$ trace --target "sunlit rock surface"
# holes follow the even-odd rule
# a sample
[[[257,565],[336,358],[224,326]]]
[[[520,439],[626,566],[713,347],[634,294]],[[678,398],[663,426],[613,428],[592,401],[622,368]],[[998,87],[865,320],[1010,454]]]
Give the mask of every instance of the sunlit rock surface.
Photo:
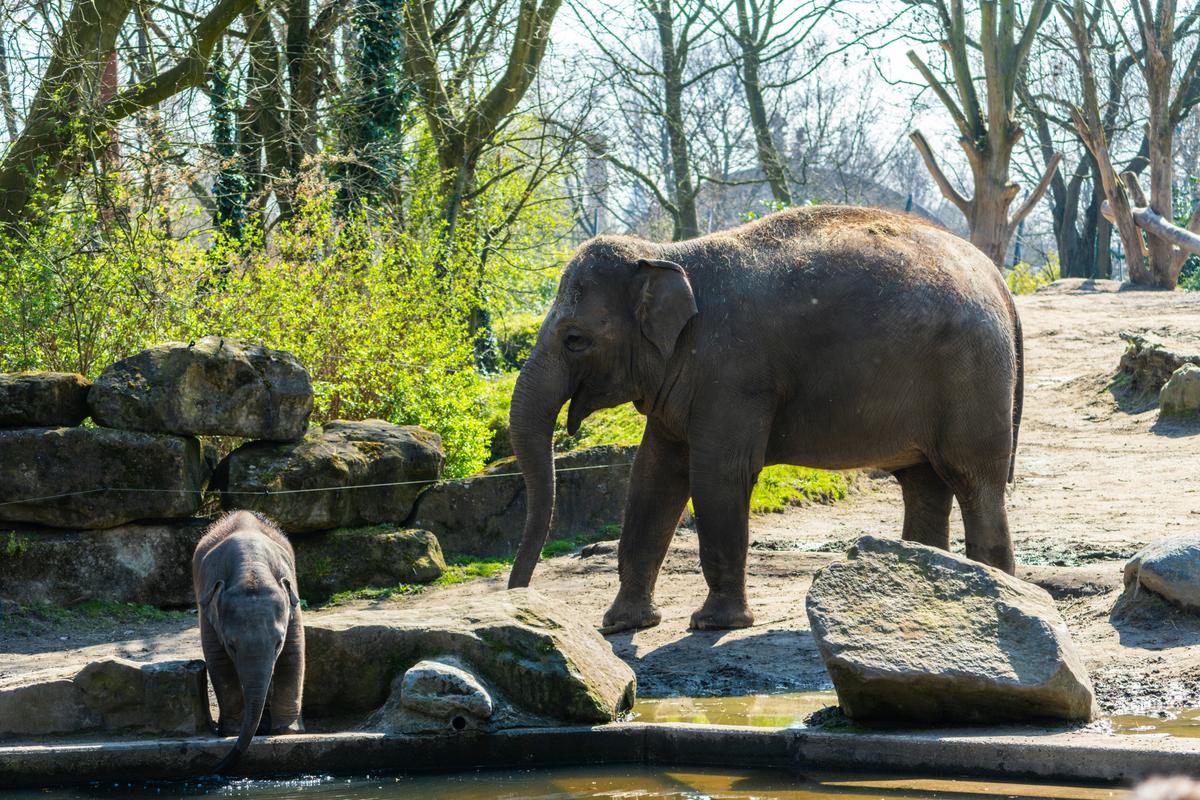
[[[807,610],[815,641],[834,684],[842,710],[852,718],[927,722],[942,721],[996,722],[1035,719],[1089,720],[1097,713],[1090,681],[1052,598],[1045,591],[995,569],[931,547],[865,535],[850,549],[847,560],[829,565],[816,574],[807,599]]]
[[[635,675],[596,631],[564,607],[528,589],[517,589],[439,606],[357,608],[309,617],[306,628],[305,710],[314,716],[367,716],[387,703],[398,678],[419,661],[450,657],[524,714],[526,723],[539,718],[544,723],[601,723],[611,721],[632,706],[635,693]]]
[[[199,508],[210,471],[197,438],[101,428],[63,427],[0,429],[0,502],[23,501],[0,506],[0,522],[27,522],[64,528],[103,529],[138,520],[190,518]]]
[[[1163,539],[1152,543],[1138,552],[1125,566],[1124,579],[1127,587],[1137,584],[1138,588],[1151,591],[1177,606],[1192,611],[1200,612],[1200,534],[1190,533]]]
[[[27,676],[13,683],[0,682],[0,737],[12,737],[93,732],[125,732],[164,735],[207,733],[210,719],[204,664],[200,660],[138,663],[119,658],[109,658],[90,663],[74,674],[59,677]]]
[[[440,436],[419,426],[402,426],[375,419],[360,421],[332,421],[311,430],[301,441],[288,443],[250,442],[233,451],[218,467],[212,484],[221,490],[221,504],[226,509],[250,509],[267,515],[288,534],[406,520],[421,489],[440,477],[445,460]]]
[[[88,416],[86,400],[91,381],[76,373],[42,372],[21,372],[17,373],[0,373],[0,427],[51,426],[76,426]]]
[[[206,336],[192,343],[169,342],[149,348],[106,367],[92,387],[87,400],[96,423],[115,428],[193,435],[224,435],[285,442],[303,437],[314,402],[310,377],[296,357],[286,352],[216,336]]]

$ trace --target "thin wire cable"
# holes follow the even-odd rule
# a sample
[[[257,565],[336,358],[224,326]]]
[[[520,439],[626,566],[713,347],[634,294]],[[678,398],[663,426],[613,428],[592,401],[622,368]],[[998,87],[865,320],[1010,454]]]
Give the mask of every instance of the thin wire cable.
[[[114,487],[103,487],[45,496],[6,501],[0,502],[0,507],[11,505],[34,503],[104,492],[198,494],[203,494],[212,491],[222,494],[245,496],[268,496],[304,493],[327,492],[441,483],[462,479],[426,479],[422,480],[361,484],[347,486],[255,491],[192,489],[177,489],[132,487],[128,488]],[[630,467],[632,462],[614,464],[607,464],[557,468],[556,473],[625,467]],[[463,478],[472,480],[522,476],[521,471],[470,476]]]

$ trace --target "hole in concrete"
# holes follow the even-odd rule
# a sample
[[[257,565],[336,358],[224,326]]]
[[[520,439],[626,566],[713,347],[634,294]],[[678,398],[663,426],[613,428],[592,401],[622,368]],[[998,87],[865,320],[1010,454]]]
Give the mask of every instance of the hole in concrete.
[[[451,723],[452,726],[455,730],[460,731],[464,730],[467,726],[467,721],[465,717],[461,715],[457,715],[452,718]]]

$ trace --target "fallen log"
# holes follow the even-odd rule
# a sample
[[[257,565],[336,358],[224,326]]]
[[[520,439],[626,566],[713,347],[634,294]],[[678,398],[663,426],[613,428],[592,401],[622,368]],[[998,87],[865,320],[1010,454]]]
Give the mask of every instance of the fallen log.
[[[1200,226],[1200,206],[1193,212],[1187,228],[1176,225],[1151,208],[1135,174],[1127,172],[1122,175],[1122,180],[1129,192],[1131,203],[1131,213],[1136,225],[1149,233],[1172,243],[1180,250],[1200,255],[1200,236],[1195,232],[1195,228]],[[1115,224],[1116,220],[1109,202],[1105,200],[1101,207],[1101,213],[1108,221]]]

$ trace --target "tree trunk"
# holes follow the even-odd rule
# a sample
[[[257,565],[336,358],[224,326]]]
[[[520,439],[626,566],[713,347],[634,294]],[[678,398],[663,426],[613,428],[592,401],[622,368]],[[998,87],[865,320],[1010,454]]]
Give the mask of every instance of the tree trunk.
[[[669,0],[659,0],[655,13],[662,53],[664,80],[664,122],[666,126],[671,172],[671,198],[676,208],[673,237],[676,242],[700,236],[695,187],[692,182],[690,157],[683,119],[683,68],[674,42],[674,23]]]
[[[788,180],[786,165],[773,138],[762,90],[760,74],[761,59],[758,45],[750,28],[746,0],[737,0],[738,31],[737,38],[742,57],[741,81],[754,134],[759,163],[776,203],[791,207],[793,201]]]
[[[74,6],[59,37],[27,118],[25,128],[8,149],[0,163],[0,232],[16,233],[57,201],[67,178],[90,153],[77,150],[77,135],[83,126],[86,134],[94,134],[95,114],[86,113],[89,100],[94,102],[102,71],[115,51],[116,38],[132,7],[132,0],[79,0]]]

